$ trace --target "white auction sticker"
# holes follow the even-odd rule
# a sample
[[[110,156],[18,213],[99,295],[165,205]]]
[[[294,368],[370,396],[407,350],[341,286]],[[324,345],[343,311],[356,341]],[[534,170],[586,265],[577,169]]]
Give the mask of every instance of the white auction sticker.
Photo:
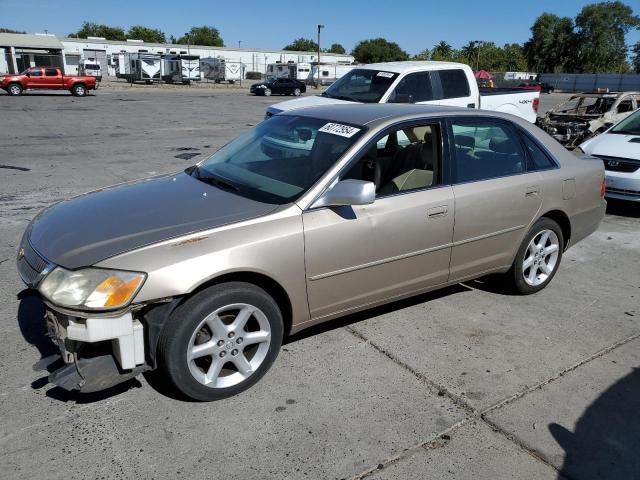
[[[395,74],[391,72],[387,72],[381,71],[377,73],[377,76],[382,77],[388,78],[392,78],[394,75]]]
[[[355,127],[350,126],[336,123],[327,123],[317,131],[322,132],[329,133],[345,137],[350,138],[354,135],[360,131],[360,129]]]

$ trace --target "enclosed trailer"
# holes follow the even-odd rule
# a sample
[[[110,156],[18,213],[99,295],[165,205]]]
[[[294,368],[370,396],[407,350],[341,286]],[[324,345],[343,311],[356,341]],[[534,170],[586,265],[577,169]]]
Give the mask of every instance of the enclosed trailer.
[[[278,62],[267,65],[266,75],[268,79],[270,77],[281,78],[286,78],[295,79],[307,83],[312,82],[312,67],[310,63],[302,62],[297,62],[289,61],[291,62],[284,63]]]
[[[320,71],[320,84],[324,86],[329,85],[336,81],[339,78],[357,66],[353,64],[339,63],[326,63],[328,64],[321,63],[320,65],[314,64],[312,68],[312,74],[309,80],[309,83],[314,83],[318,81],[318,68]]]
[[[217,83],[226,82],[232,84],[237,81],[239,82],[243,79],[242,63],[239,61],[234,61],[226,59],[222,57],[211,57],[201,59],[201,67],[204,77]]]
[[[132,83],[142,81],[149,83],[157,82],[161,80],[161,59],[160,55],[142,52],[134,53],[121,52],[117,55],[115,68],[117,78],[123,78]]]
[[[161,76],[162,80],[168,83],[180,83],[187,84],[193,81],[201,81],[200,66],[200,57],[195,55],[178,55],[172,54],[162,56],[161,65]]]
[[[102,72],[100,63],[94,58],[87,58],[85,59],[81,59],[78,64],[78,75],[91,76],[95,77],[99,83],[102,79]]]

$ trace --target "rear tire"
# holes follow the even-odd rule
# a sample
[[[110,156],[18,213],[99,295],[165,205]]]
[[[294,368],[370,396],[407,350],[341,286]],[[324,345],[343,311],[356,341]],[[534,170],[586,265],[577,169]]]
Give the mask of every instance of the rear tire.
[[[511,269],[507,274],[511,279],[517,292],[524,295],[536,293],[546,287],[554,277],[559,268],[564,248],[564,240],[562,230],[556,222],[544,216],[534,224],[525,237],[519,249]]]
[[[295,97],[296,96],[300,96],[301,94],[301,92],[300,88],[295,88],[293,93]]]
[[[264,375],[273,363],[280,349],[284,330],[282,316],[277,304],[265,291],[254,285],[241,282],[230,282],[213,286],[201,291],[188,299],[172,313],[162,331],[158,346],[158,363],[160,371],[180,393],[195,400],[208,401],[223,399],[237,394],[251,387]]]
[[[12,83],[8,85],[7,89],[7,93],[11,96],[18,96],[22,95],[23,91],[23,87],[18,83]]]
[[[81,97],[86,96],[87,94],[87,90],[85,85],[81,84],[77,84],[72,87],[71,92],[74,96]]]

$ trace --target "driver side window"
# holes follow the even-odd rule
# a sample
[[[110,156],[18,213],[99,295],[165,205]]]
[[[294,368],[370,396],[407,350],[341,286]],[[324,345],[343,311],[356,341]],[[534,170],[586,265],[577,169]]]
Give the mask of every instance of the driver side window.
[[[441,184],[441,136],[439,123],[425,123],[417,125],[398,128],[379,137],[370,144],[369,148],[355,163],[344,176],[345,179],[356,179],[374,182],[376,189],[376,197],[378,198],[404,192],[428,188]]]
[[[32,77],[38,77],[42,76],[42,70],[37,68],[29,71],[29,75]]]

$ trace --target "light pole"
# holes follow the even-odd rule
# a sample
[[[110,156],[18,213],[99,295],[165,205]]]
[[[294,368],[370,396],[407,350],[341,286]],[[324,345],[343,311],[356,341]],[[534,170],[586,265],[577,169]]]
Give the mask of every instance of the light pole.
[[[238,41],[238,48],[241,48],[241,42],[243,41],[239,40]]]
[[[317,36],[318,40],[317,41],[318,45],[317,66],[317,73],[318,71],[316,88],[320,88],[320,55],[321,51],[320,42],[321,29],[325,27],[324,25],[318,24],[317,27]]]
[[[474,41],[477,45],[477,56],[476,67],[476,71],[480,70],[479,69],[479,65],[480,51],[482,41],[478,40]]]

